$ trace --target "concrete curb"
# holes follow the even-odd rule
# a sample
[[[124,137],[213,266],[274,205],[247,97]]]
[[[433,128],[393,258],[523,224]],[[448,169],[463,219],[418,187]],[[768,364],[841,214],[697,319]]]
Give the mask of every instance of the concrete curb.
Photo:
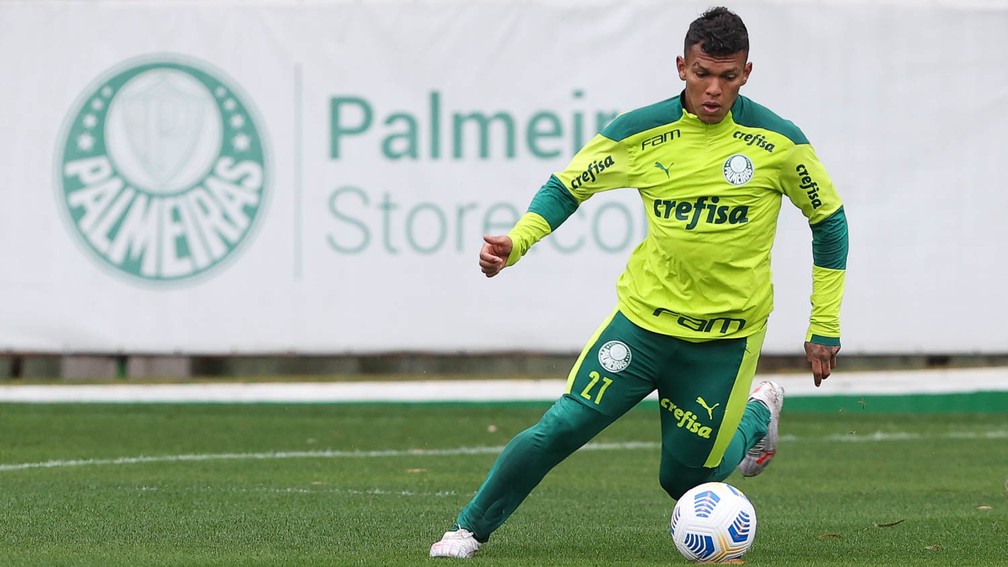
[[[556,399],[565,392],[565,379],[545,380],[472,380],[385,382],[238,383],[67,385],[0,385],[0,403],[311,403],[549,401]],[[810,374],[759,374],[754,381],[775,380],[783,386],[790,397],[966,393],[988,391],[1008,391],[1008,367],[992,368],[870,372],[835,374],[816,389]]]

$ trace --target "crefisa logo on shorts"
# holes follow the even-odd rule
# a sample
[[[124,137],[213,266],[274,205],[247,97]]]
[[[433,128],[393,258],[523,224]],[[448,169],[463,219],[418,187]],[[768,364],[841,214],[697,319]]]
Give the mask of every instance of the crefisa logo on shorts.
[[[624,343],[616,340],[606,342],[599,350],[598,355],[599,362],[607,371],[615,373],[620,372],[628,367],[631,361],[632,355],[628,346]]]
[[[250,103],[222,73],[190,58],[172,56],[131,60],[110,71],[85,90],[69,114],[56,150],[56,180],[58,197],[75,232],[100,262],[131,278],[147,282],[176,282],[202,275],[224,264],[247,242],[263,213],[268,192],[268,157],[263,130]]]

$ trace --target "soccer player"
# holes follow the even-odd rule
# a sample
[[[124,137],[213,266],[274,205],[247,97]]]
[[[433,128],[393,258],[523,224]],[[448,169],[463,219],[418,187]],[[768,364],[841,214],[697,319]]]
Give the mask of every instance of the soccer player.
[[[617,285],[617,304],[585,346],[569,374],[566,392],[533,427],[515,436],[503,450],[476,495],[459,513],[454,527],[429,549],[432,557],[472,557],[552,468],[657,389],[662,437],[659,482],[673,499],[702,482],[724,480],[737,468],[745,477],[760,474],[775,455],[784,390],[774,382],[763,382],[749,394],[772,305],[770,255],[783,196],[808,218],[812,234],[812,309],[804,346],[816,387],[830,374],[840,347],[839,315],[847,256],[847,225],[841,200],[811,145],[798,127],[738,93],[750,75],[748,32],[740,17],[718,6],[692,22],[685,37],[684,54],[675,61],[685,89],[679,96],[620,115],[576,154],[566,169],[550,177],[531,202],[528,211],[506,235],[485,236],[478,263],[487,278],[514,264],[539,240],[553,231],[594,193],[625,187],[638,189],[648,218],[648,237],[633,251]]]

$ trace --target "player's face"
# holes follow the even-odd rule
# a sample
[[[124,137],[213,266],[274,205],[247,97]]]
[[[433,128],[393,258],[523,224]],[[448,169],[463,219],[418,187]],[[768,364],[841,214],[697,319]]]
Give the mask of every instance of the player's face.
[[[752,64],[747,61],[747,54],[743,51],[724,57],[717,57],[704,53],[698,44],[693,44],[683,57],[677,57],[677,65],[680,78],[686,82],[685,97],[686,110],[698,116],[701,121],[708,124],[714,124],[723,120],[738,96],[741,86],[745,84],[752,69]]]

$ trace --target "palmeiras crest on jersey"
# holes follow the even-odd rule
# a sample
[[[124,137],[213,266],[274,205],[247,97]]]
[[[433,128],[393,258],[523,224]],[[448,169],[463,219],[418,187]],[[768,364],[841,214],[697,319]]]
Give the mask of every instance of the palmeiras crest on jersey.
[[[723,167],[723,173],[726,180],[733,185],[740,186],[751,180],[754,174],[754,167],[752,161],[745,154],[734,154],[725,161]]]
[[[224,74],[188,57],[160,56],[128,61],[106,73],[84,91],[68,115],[57,147],[55,177],[59,202],[74,232],[97,261],[132,280],[151,283],[185,281],[212,272],[224,264],[248,241],[263,215],[268,196],[269,162],[261,121],[247,99]]]
[[[599,350],[598,355],[598,359],[603,368],[611,372],[616,373],[620,372],[628,367],[631,361],[632,357],[631,351],[627,345],[620,341],[615,340],[606,342]]]

